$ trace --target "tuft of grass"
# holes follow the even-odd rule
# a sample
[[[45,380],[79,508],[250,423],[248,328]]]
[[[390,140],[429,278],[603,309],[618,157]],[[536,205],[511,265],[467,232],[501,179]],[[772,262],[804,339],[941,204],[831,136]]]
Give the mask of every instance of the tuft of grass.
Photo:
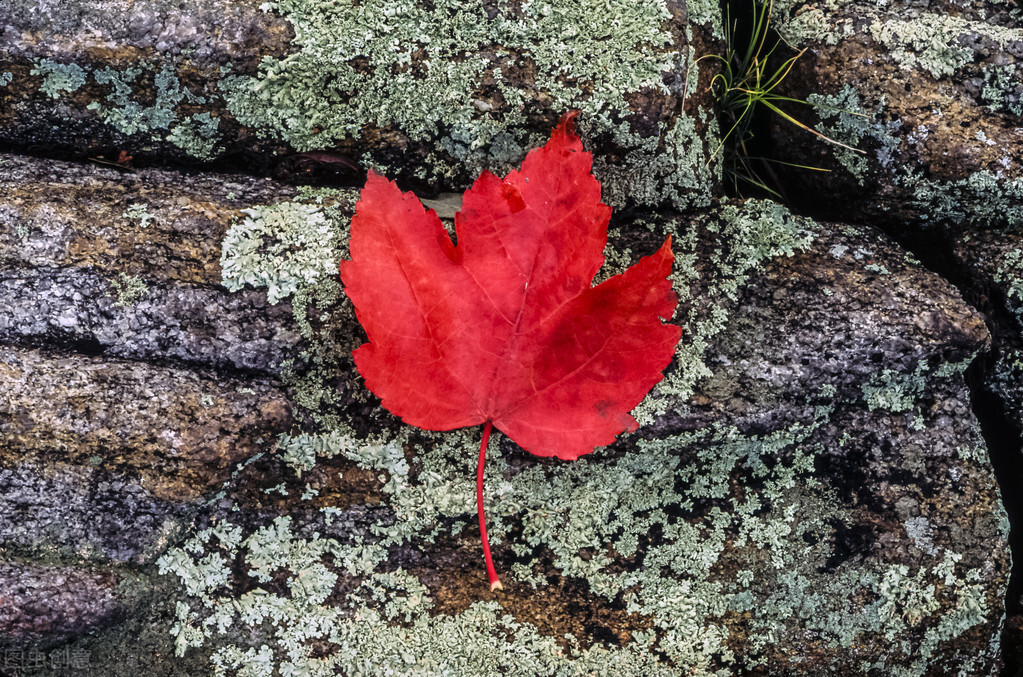
[[[771,164],[779,164],[814,171],[829,171],[818,167],[795,164],[755,155],[752,150],[757,112],[761,107],[828,143],[860,153],[864,152],[829,137],[797,119],[781,108],[783,104],[809,104],[804,100],[780,94],[776,91],[805,51],[804,49],[775,66],[777,59],[772,59],[784,41],[770,31],[770,16],[773,0],[764,3],[754,0],[747,37],[739,35],[739,22],[731,19],[726,8],[725,28],[726,50],[724,55],[709,55],[705,57],[720,60],[723,69],[712,78],[711,87],[715,93],[725,133],[711,158],[723,152],[725,169],[736,195],[743,195],[743,186],[748,186],[781,199],[780,184],[771,168]]]

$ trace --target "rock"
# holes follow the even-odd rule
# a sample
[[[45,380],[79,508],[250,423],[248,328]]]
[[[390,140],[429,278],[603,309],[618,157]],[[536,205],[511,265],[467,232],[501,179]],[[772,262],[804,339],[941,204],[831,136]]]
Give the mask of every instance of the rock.
[[[520,162],[526,150],[543,142],[559,117],[572,108],[582,109],[580,124],[598,155],[597,171],[611,205],[673,203],[677,208],[704,205],[720,187],[712,157],[718,143],[708,84],[716,66],[698,57],[711,51],[718,10],[703,3],[615,1],[598,12],[573,4],[431,2],[322,4],[287,1],[264,7],[255,2],[180,3],[77,0],[52,13],[46,3],[26,2],[0,16],[0,75],[6,104],[0,118],[0,141],[22,148],[55,151],[124,164],[170,158],[191,163],[243,157],[261,169],[289,155],[280,171],[287,175],[322,171],[347,181],[360,180],[359,165],[434,189],[465,188],[485,167],[503,173]]]
[[[30,459],[47,464],[91,465],[121,472],[154,496],[166,500],[192,500],[216,488],[229,477],[234,465],[257,452],[261,446],[289,425],[291,405],[275,385],[259,380],[212,379],[189,371],[126,361],[71,355],[53,355],[40,351],[0,346],[0,387],[6,396],[0,404],[0,463],[10,469]]]
[[[247,471],[191,539],[159,559],[160,572],[177,576],[189,595],[176,624],[179,653],[213,642],[215,661],[235,672],[271,663],[283,671],[311,669],[369,675],[388,668],[398,674],[543,674],[562,671],[656,675],[820,672],[930,675],[960,668],[974,674],[996,673],[1008,565],[1005,518],[962,373],[989,340],[983,322],[956,291],[874,230],[798,219],[776,205],[753,201],[725,204],[694,218],[651,214],[621,222],[608,259],[614,271],[657,246],[666,231],[675,238],[683,336],[675,366],[635,413],[643,427],[633,436],[573,463],[534,458],[503,438],[488,464],[486,497],[492,544],[506,590],[488,592],[475,529],[472,462],[479,430],[430,433],[395,425],[392,416],[370,406],[323,404],[306,412],[321,428],[284,438],[269,465]],[[337,350],[333,370],[351,374],[346,351]],[[353,322],[342,302],[328,326]],[[329,332],[310,335],[313,345],[337,339]]]
[[[1000,458],[1007,505],[1021,507],[1012,488],[1023,481],[1023,239],[1018,231],[983,231],[961,233],[953,240],[952,251],[965,287],[976,299],[977,305],[984,309],[993,330],[993,350],[986,358],[979,373],[983,381],[978,390],[978,396],[991,404],[986,414],[997,424],[999,432],[992,440],[992,454]],[[1023,600],[1017,594],[1007,603],[1018,613],[1023,611]]]
[[[228,297],[223,291],[184,284],[151,289],[139,276],[111,277],[82,268],[70,270],[36,269],[0,272],[0,305],[7,313],[0,321],[0,336],[11,342],[68,345],[84,352],[131,359],[165,359],[212,367],[275,373],[298,352],[299,334],[288,326],[280,310],[267,304],[265,294],[252,292]]]
[[[1004,418],[1019,441],[1023,436],[1023,239],[1018,231],[1002,231],[984,230],[960,233],[953,242],[953,255],[966,281],[966,287],[976,296],[978,305],[984,308],[995,333],[995,349],[987,361],[985,385],[998,401]]]
[[[295,189],[273,182],[236,175],[185,174],[151,169],[119,170],[96,164],[80,164],[5,154],[0,157],[0,186],[5,196],[0,208],[0,264],[7,268],[99,268],[115,278],[121,272],[164,282],[216,285],[221,282],[220,244],[233,221],[244,216],[240,209],[289,200],[295,196]]]
[[[989,450],[1003,490],[1002,499],[1010,516],[1018,515],[1023,509],[1018,487],[1023,480],[1023,253],[1023,241],[1017,230],[979,230],[963,229],[952,234],[948,246],[961,285],[977,307],[982,309],[992,330],[993,346],[991,352],[978,362],[973,373],[977,409],[988,429]],[[1006,597],[1007,616],[1003,644],[1006,648],[1006,674],[1014,674],[1023,668],[1023,658],[1018,647],[1023,647],[1023,598],[1021,591],[1022,582],[1014,569]],[[1015,528],[1011,541],[1014,550],[1020,547],[1019,533]]]
[[[574,674],[996,674],[1009,568],[1007,523],[964,373],[992,344],[983,318],[947,283],[873,228],[812,221],[771,202],[717,200],[716,132],[708,91],[713,59],[688,67],[713,48],[716,5],[612,4],[595,13],[561,3],[277,3],[264,12],[251,3],[103,5],[77,1],[50,13],[31,0],[2,18],[0,141],[101,161],[90,165],[3,155],[0,171],[0,538],[11,593],[0,592],[0,644],[35,643],[89,652],[111,677],[193,674]],[[279,164],[281,174],[358,180],[358,166],[373,166],[427,192],[460,189],[483,167],[507,170],[573,105],[609,202],[617,206],[604,275],[620,271],[672,235],[682,340],[665,378],[635,411],[640,430],[573,463],[533,457],[499,434],[490,447],[485,496],[491,540],[505,590],[489,592],[480,557],[473,478],[479,430],[431,432],[414,429],[382,410],[358,377],[350,352],[365,339],[336,276],[357,194],[353,189],[299,189],[241,176],[137,169],[150,161]],[[860,23],[825,23],[843,9],[825,4],[801,9],[812,44],[793,86],[822,69],[821,113],[829,95],[892,106],[866,122],[876,168],[812,185],[826,203],[845,184],[862,203],[841,216],[909,230],[972,211],[967,227],[1013,220],[1014,164],[972,194],[993,156],[969,153],[968,177],[928,142],[896,126],[892,110],[918,126],[935,124],[915,96],[965,101],[936,63],[952,63],[952,75],[997,72],[962,55],[1015,54],[1004,9],[967,10],[939,23],[979,39],[942,51],[897,32],[896,9],[864,8]],[[830,69],[856,47],[875,55],[844,91]],[[929,159],[931,175],[913,184],[915,158]],[[930,27],[938,20],[914,4],[905,14]],[[1002,112],[983,131],[1002,134]],[[1015,105],[1010,81],[1001,105]]]
[[[8,648],[7,667],[46,667],[45,663],[14,663],[14,658],[28,661],[30,649],[38,652],[37,642],[44,641],[51,644],[116,622],[122,619],[127,609],[124,598],[117,591],[118,577],[108,572],[89,570],[77,567],[62,567],[0,562],[0,645],[17,647],[17,654]],[[45,662],[46,655],[31,657]]]
[[[1023,143],[1023,29],[1012,3],[984,2],[967,6],[901,1],[881,5],[865,2],[829,2],[808,6],[786,0],[774,2],[773,25],[793,48],[806,51],[777,92],[807,101],[812,106],[792,109],[795,116],[837,140],[865,152],[861,154],[829,145],[780,119],[773,124],[778,159],[832,170],[827,173],[779,168],[786,175],[791,198],[817,213],[904,230],[938,224],[970,223],[977,227],[1023,223]]]
[[[29,344],[67,345],[88,353],[140,360],[168,360],[200,366],[277,374],[301,352],[300,336],[291,322],[289,308],[267,304],[265,292],[227,294],[220,285],[219,246],[232,222],[246,216],[239,209],[254,202],[285,202],[294,192],[269,181],[180,175],[152,170],[124,173],[109,169],[7,156],[0,166],[0,183],[6,196],[0,217],[0,340]]]
[[[69,561],[83,560],[101,562],[148,564],[161,554],[181,529],[189,513],[189,505],[156,498],[132,473],[107,469],[89,464],[77,465],[41,460],[37,462],[7,463],[0,470],[0,545],[6,553],[20,553],[26,556],[52,556],[56,551]],[[97,456],[89,460],[100,467],[104,460]]]
[[[110,162],[118,158],[118,151],[149,153],[163,150],[175,156],[210,158],[224,149],[220,139],[238,135],[237,125],[223,122],[218,108],[208,103],[224,99],[216,85],[225,74],[253,74],[261,57],[285,56],[294,33],[285,19],[260,10],[252,0],[174,3],[161,0],[141,2],[96,3],[86,2],[63,3],[59,9],[36,1],[0,8],[3,83],[6,102],[0,121],[4,139],[29,148],[59,148],[81,156],[109,155]]]

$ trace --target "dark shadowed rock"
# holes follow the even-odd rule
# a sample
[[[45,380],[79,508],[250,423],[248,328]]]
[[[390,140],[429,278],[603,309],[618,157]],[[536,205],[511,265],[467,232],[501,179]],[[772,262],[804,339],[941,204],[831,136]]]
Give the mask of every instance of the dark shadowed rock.
[[[995,348],[985,371],[985,386],[995,397],[1000,406],[1002,416],[1009,427],[1002,442],[1014,451],[1014,456],[1023,454],[1020,442],[1023,438],[1023,237],[1018,230],[985,230],[985,231],[961,233],[953,242],[953,254],[956,261],[962,268],[967,288],[977,299],[986,312],[994,332]],[[1023,456],[1011,466],[1015,480],[1023,480],[1017,468]]]
[[[8,553],[51,556],[56,553],[68,561],[91,560],[105,562],[145,564],[159,555],[178,532],[189,508],[186,504],[157,498],[139,482],[137,474],[129,470],[112,472],[102,467],[103,460],[97,457],[84,465],[49,462],[43,459],[0,468],[0,546]]]
[[[14,651],[22,652],[22,661],[31,649],[38,651],[38,642],[51,644],[115,623],[123,618],[126,608],[123,597],[117,592],[118,576],[105,571],[91,571],[87,568],[44,566],[0,561],[0,643],[7,651],[9,666],[30,666],[25,662],[13,663]]]

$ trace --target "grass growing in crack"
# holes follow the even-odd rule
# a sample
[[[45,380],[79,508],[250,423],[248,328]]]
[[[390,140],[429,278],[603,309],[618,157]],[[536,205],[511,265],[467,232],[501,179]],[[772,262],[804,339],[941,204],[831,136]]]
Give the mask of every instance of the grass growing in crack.
[[[783,43],[770,30],[771,1],[766,4],[753,0],[749,34],[744,47],[739,45],[738,21],[732,21],[727,10],[725,28],[726,54],[701,57],[721,60],[723,69],[712,78],[711,87],[716,96],[726,132],[713,156],[723,151],[725,168],[736,195],[742,195],[744,184],[782,199],[780,184],[771,168],[772,163],[796,167],[812,171],[829,171],[821,168],[784,162],[752,153],[756,112],[761,107],[827,142],[860,153],[864,152],[833,139],[805,124],[781,108],[782,104],[808,104],[803,100],[783,95],[776,92],[806,49],[800,51],[776,66],[777,60],[771,58]]]

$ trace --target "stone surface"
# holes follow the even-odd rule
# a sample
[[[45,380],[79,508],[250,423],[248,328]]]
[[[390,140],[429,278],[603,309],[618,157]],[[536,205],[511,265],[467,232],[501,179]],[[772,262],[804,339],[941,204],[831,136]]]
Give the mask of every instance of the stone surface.
[[[118,577],[108,572],[94,571],[77,567],[59,567],[7,562],[0,562],[0,644],[10,652],[12,644],[27,654],[30,647],[41,641],[51,644],[116,622],[125,616],[126,606],[123,597],[117,591]]]
[[[6,268],[89,268],[102,270],[113,279],[120,273],[166,282],[218,285],[221,281],[220,244],[232,222],[242,216],[240,209],[287,200],[295,196],[295,189],[274,182],[237,175],[186,174],[149,169],[121,170],[98,164],[63,162],[7,154],[0,156],[0,189],[4,198],[0,208],[0,263]]]
[[[964,222],[978,226],[1023,223],[1023,36],[1020,8],[1012,2],[994,1],[968,4],[906,1],[880,3],[836,0],[810,5],[785,0],[774,3],[773,25],[793,48],[806,50],[778,91],[812,104],[791,109],[794,115],[837,140],[864,151],[862,155],[824,143],[780,119],[773,124],[778,159],[833,170],[827,173],[779,168],[789,179],[789,196],[819,213],[846,220],[863,220],[899,229]]]
[[[33,556],[53,557],[54,553],[70,561],[85,560],[103,562],[147,564],[160,554],[179,531],[190,509],[187,505],[157,498],[141,484],[133,472],[119,472],[89,465],[73,465],[40,459],[39,461],[7,465],[0,470],[0,545],[5,552]],[[104,462],[97,457],[95,461],[99,466]]]
[[[262,291],[228,295],[220,286],[219,246],[232,222],[243,217],[241,206],[286,201],[295,192],[275,183],[236,177],[186,176],[151,170],[127,173],[105,168],[7,156],[0,166],[0,186],[5,195],[0,218],[0,340],[31,345],[63,345],[93,354],[141,360],[169,361],[215,368],[279,373],[302,350],[287,308],[268,305]]]
[[[978,297],[978,305],[983,305],[995,333],[995,349],[989,359],[991,363],[986,370],[986,385],[999,401],[1005,418],[1011,425],[1017,437],[1017,444],[1023,436],[1023,237],[1018,230],[1002,231],[984,231],[960,233],[953,242],[952,252],[967,281],[966,286]]]
[[[492,543],[506,590],[487,592],[475,528],[472,464],[476,430],[429,434],[395,425],[391,416],[354,399],[320,403],[307,414],[324,429],[282,439],[270,466],[252,467],[184,549],[171,550],[159,561],[160,571],[179,576],[191,603],[178,617],[179,650],[213,641],[215,660],[239,672],[268,660],[285,670],[315,669],[368,675],[385,667],[399,674],[528,674],[609,669],[626,674],[794,674],[802,671],[931,674],[961,668],[975,675],[996,673],[1008,565],[1005,522],[980,430],[971,412],[963,371],[989,340],[982,320],[952,288],[874,230],[800,220],[771,203],[726,204],[696,219],[651,215],[621,222],[608,259],[613,270],[656,247],[666,231],[676,238],[683,341],[666,379],[635,412],[643,425],[636,435],[570,464],[531,457],[503,438],[489,461],[487,501]],[[352,312],[341,301],[327,326],[349,325]],[[310,342],[348,341],[344,332],[312,332]],[[346,374],[347,351],[336,350],[334,369]]]
[[[300,173],[331,163],[351,180],[360,164],[431,188],[464,187],[485,167],[502,172],[520,162],[527,148],[540,144],[563,112],[581,108],[580,124],[598,153],[597,170],[611,203],[701,205],[719,185],[711,158],[716,146],[716,127],[708,86],[714,60],[696,61],[711,48],[718,11],[705,3],[660,2],[564,3],[540,6],[525,2],[498,4],[483,1],[319,3],[296,0],[260,5],[255,2],[179,3],[76,0],[51,13],[48,3],[27,0],[8,7],[0,17],[0,73],[4,105],[0,117],[0,141],[23,148],[119,161],[122,153],[141,161],[167,157],[190,163],[245,157],[262,170],[285,155],[312,150],[315,154],[290,158]]]
[[[826,131],[868,149],[867,156],[823,155],[792,135],[787,158],[837,170],[794,185],[808,206],[861,224],[810,221],[773,202],[718,199],[717,130],[709,86],[718,44],[716,3],[276,2],[186,3],[19,1],[0,10],[0,143],[94,162],[0,156],[0,642],[87,652],[103,675],[438,674],[486,675],[998,674],[1006,606],[1009,531],[989,453],[997,454],[970,407],[979,373],[1005,404],[1022,382],[1007,360],[1019,346],[1018,236],[977,228],[1018,221],[1019,10],[1010,4],[776,3],[775,26],[804,53],[787,87],[812,101]],[[370,165],[423,192],[462,188],[484,165],[504,172],[570,107],[581,108],[580,129],[613,205],[672,207],[616,211],[603,277],[654,251],[671,233],[683,337],[665,378],[635,411],[640,430],[573,463],[532,457],[498,434],[489,448],[485,497],[491,541],[505,590],[489,592],[480,555],[473,480],[479,431],[420,432],[382,410],[357,375],[350,352],[365,339],[337,278],[356,190],[296,188],[239,175],[139,169],[148,162],[218,163],[231,169],[355,183]],[[870,225],[908,233],[938,222],[971,301]]]
[[[8,402],[0,420],[7,455],[0,498],[13,516],[2,533],[5,546],[32,558],[50,550],[71,561],[152,563],[181,586],[163,592],[183,604],[158,613],[180,656],[141,667],[110,667],[114,674],[161,670],[179,659],[194,667],[205,650],[230,670],[363,664],[416,674],[449,667],[464,674],[524,674],[614,666],[624,674],[793,672],[810,663],[824,670],[924,673],[959,664],[980,675],[996,669],[1007,561],[1004,522],[961,372],[988,341],[983,322],[951,288],[874,230],[801,220],[772,202],[725,203],[692,218],[653,213],[620,219],[607,254],[611,273],[656,247],[667,231],[675,237],[683,339],[668,377],[636,412],[644,427],[634,436],[572,464],[532,458],[502,439],[490,462],[487,499],[495,552],[508,592],[487,593],[473,532],[473,431],[428,433],[412,430],[379,409],[354,375],[349,351],[363,339],[335,278],[309,262],[343,257],[351,191],[277,192],[267,183],[263,203],[245,207],[196,188],[220,251],[197,229],[184,250],[174,248],[174,219],[111,218],[118,225],[96,232],[54,207],[19,235],[16,217],[5,225],[4,264],[43,289],[88,290],[122,259],[108,252],[146,246],[146,230],[164,233],[159,265],[137,271],[160,290],[190,289],[228,309],[237,297],[267,317],[265,327],[286,328],[302,348],[300,368],[285,370],[288,398],[271,376],[214,374],[208,354],[186,365],[182,335],[168,330],[168,345],[150,347],[145,328],[189,315],[169,303],[125,311],[135,322],[99,317],[87,302],[42,303],[43,294],[8,294],[12,308],[36,307],[38,331],[26,320],[11,323],[3,339],[48,348],[0,347]],[[125,326],[98,355],[74,354],[84,347],[59,333],[78,324]],[[57,165],[43,185],[93,186],[123,195],[123,175],[104,168],[61,182]],[[146,196],[153,212],[190,218],[191,208],[165,209],[167,191]],[[198,519],[184,549],[164,550],[190,514]],[[231,484],[215,502],[183,509],[227,481]],[[240,340],[216,327],[205,340],[228,347]],[[8,213],[33,213],[24,190]],[[46,506],[49,491],[69,491],[64,505]],[[21,176],[43,170],[19,159]],[[212,254],[220,269],[199,263]]]
[[[209,492],[229,477],[234,465],[255,453],[263,440],[270,439],[289,424],[291,406],[275,385],[257,380],[210,379],[190,371],[111,359],[105,360],[77,355],[54,355],[39,351],[0,346],[0,388],[6,395],[0,403],[0,462],[7,467],[32,459],[47,463],[91,464],[124,473],[155,496],[166,500],[190,500]]]

